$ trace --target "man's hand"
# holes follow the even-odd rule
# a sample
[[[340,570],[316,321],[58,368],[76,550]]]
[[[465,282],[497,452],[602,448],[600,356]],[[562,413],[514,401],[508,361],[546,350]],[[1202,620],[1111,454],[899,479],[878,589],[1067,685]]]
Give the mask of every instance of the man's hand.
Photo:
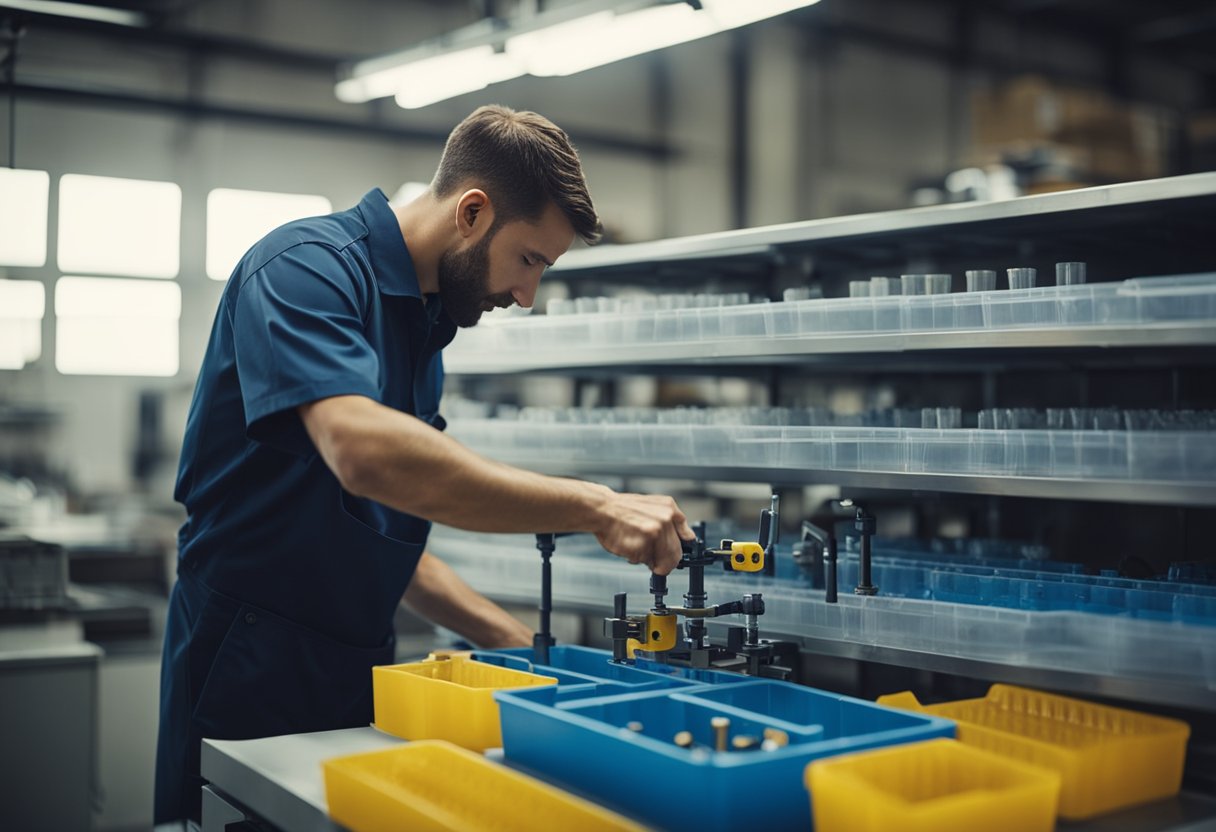
[[[631,563],[644,563],[659,575],[666,575],[675,569],[682,556],[681,540],[692,540],[695,536],[685,516],[671,497],[609,492],[600,510],[603,521],[595,533],[600,544],[608,551],[626,559]]]

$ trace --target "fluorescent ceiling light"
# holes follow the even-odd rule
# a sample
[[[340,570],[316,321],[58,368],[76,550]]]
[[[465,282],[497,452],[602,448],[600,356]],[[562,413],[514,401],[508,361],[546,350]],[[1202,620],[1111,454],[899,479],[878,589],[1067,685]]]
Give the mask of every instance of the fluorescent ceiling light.
[[[175,278],[180,269],[181,188],[175,183],[68,174],[61,177],[59,187],[58,268],[66,272],[164,278]]]
[[[39,267],[46,263],[49,175],[46,171],[0,168],[0,265]]]
[[[490,84],[508,80],[524,74],[524,70],[511,54],[496,51],[492,45],[486,45],[442,54],[405,65],[401,68],[395,100],[399,106],[410,109],[422,107],[455,96],[483,89]]]
[[[513,37],[507,41],[507,51],[528,67],[529,74],[540,76],[564,76],[707,36],[720,30],[707,13],[681,3],[647,8],[624,14],[605,12]]]
[[[0,4],[0,8],[9,8],[41,14],[89,20],[133,27],[143,27],[147,25],[147,17],[142,13],[129,10],[67,2],[56,0],[3,0]]]
[[[743,26],[814,4],[819,0],[701,0],[699,9],[686,2],[591,2],[547,12],[500,30],[458,30],[442,41],[427,43],[395,54],[369,59],[355,66],[351,77],[337,83],[334,94],[344,102],[361,102],[394,94],[401,107],[416,108],[526,74],[537,76],[564,76]]]

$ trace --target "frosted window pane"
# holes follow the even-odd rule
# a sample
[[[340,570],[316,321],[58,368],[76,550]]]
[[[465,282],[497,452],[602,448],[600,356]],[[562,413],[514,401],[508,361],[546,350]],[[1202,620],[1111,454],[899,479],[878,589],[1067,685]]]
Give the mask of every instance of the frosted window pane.
[[[41,320],[45,312],[45,290],[42,283],[29,280],[0,280],[0,318],[16,318]]]
[[[253,244],[270,231],[288,222],[305,217],[327,214],[333,210],[327,198],[319,196],[227,189],[215,189],[208,194],[207,205],[206,273],[214,280],[226,280],[239,260]]]
[[[160,376],[176,375],[179,364],[179,320],[181,307],[180,289],[177,285],[122,279],[64,277],[57,282],[55,291],[56,331],[56,369],[65,374]]]
[[[42,320],[8,319],[0,318],[0,370],[18,370],[38,359],[41,354]]]
[[[42,320],[45,308],[45,290],[43,284],[33,281],[0,280],[0,370],[20,370],[27,364],[37,360],[41,354]]]
[[[46,263],[49,174],[44,171],[0,168],[0,265],[40,267]]]
[[[58,264],[60,271],[96,274],[115,274],[139,277],[174,278],[179,273],[180,261],[181,188],[173,183],[68,174],[61,177],[59,192]]]

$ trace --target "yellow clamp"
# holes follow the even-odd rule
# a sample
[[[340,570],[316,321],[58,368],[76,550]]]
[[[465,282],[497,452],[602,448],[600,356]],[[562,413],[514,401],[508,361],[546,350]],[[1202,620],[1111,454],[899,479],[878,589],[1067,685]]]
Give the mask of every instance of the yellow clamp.
[[[728,563],[733,571],[748,572],[757,572],[763,570],[765,565],[765,555],[763,547],[757,542],[739,542],[732,542]]]
[[[660,652],[672,649],[676,643],[676,632],[677,616],[671,613],[657,614],[652,612],[647,614],[646,621],[645,640],[629,639],[627,643],[627,653],[629,658],[633,658],[636,651],[640,649],[652,652]]]

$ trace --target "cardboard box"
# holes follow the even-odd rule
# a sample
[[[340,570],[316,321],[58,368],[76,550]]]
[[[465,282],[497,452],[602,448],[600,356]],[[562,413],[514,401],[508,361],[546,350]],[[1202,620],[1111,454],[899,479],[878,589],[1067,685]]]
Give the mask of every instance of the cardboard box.
[[[1120,103],[1101,91],[1055,84],[1035,76],[1023,76],[997,88],[979,91],[972,97],[972,159],[1025,159],[1034,153],[1047,156],[1081,180],[1118,181],[1152,178],[1162,175],[1164,147],[1161,137],[1160,118],[1151,109]]]

